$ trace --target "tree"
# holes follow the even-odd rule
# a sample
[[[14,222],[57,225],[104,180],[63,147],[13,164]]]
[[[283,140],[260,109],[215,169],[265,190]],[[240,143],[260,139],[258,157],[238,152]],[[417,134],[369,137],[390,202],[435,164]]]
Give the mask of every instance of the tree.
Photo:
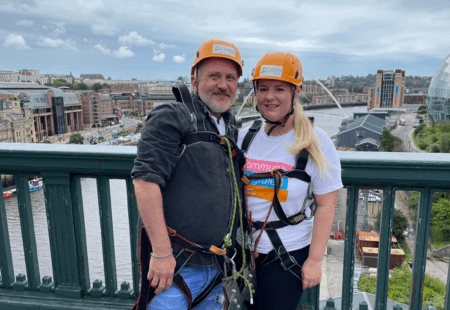
[[[102,84],[98,83],[94,83],[96,84],[93,84],[92,88],[93,90],[98,91],[99,89],[103,88]]]
[[[450,201],[446,199],[441,198],[433,205],[432,210],[431,225],[434,229],[435,235],[440,235],[442,238],[442,240],[450,240]]]
[[[84,140],[84,138],[81,134],[77,133],[76,134],[72,134],[69,140],[69,144],[83,144]]]
[[[393,234],[397,239],[398,240],[404,239],[404,237],[403,233],[406,229],[408,225],[408,222],[406,218],[400,211],[395,209],[394,212],[394,219]],[[377,219],[375,223],[374,224],[374,229],[378,232],[380,232],[381,218],[381,213],[380,211],[377,215]]]
[[[77,90],[87,90],[88,88],[88,86],[84,83],[77,83],[73,85],[72,89]]]
[[[417,217],[418,208],[419,204],[419,200],[420,196],[418,191],[413,191],[408,199],[408,208],[413,211],[412,212],[411,219],[415,221]],[[444,200],[450,201],[450,192],[434,192],[433,195],[433,200],[432,202],[433,208],[436,203],[442,199],[446,199]],[[431,221],[432,223],[433,219],[434,214],[432,211],[431,217],[432,217]]]
[[[399,138],[394,136],[390,133],[388,129],[384,128],[383,131],[380,141],[380,146],[382,146],[386,152],[392,152],[394,149],[402,144],[402,140]]]
[[[179,76],[177,80],[179,80],[183,81],[183,77],[181,76]]]
[[[52,87],[57,88],[63,86],[69,86],[67,82],[67,81],[60,79],[59,79],[55,81],[51,84]]]
[[[409,289],[405,289],[405,284],[410,284],[412,279],[412,273],[405,261],[399,268],[394,268],[394,272],[388,281],[388,299],[409,305]],[[425,275],[425,279],[423,283],[423,301],[424,305],[428,303],[440,310],[444,308],[446,289],[446,284],[439,280],[428,275]],[[358,283],[358,287],[360,290],[375,294],[377,278],[373,277],[363,276]]]
[[[109,84],[105,83],[103,83],[102,86],[102,88],[111,88],[111,86]]]

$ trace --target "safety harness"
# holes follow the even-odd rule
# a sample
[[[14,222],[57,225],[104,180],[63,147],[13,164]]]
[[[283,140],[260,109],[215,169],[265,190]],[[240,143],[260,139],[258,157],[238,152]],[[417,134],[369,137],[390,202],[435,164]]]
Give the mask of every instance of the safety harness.
[[[305,170],[309,155],[308,150],[304,149],[296,156],[294,169],[286,171],[282,169],[275,169],[269,172],[260,173],[256,173],[248,175],[244,174],[242,180],[246,187],[252,180],[267,179],[273,179],[274,183],[274,195],[271,207],[264,222],[256,221],[251,221],[251,214],[247,214],[253,227],[252,233],[261,230],[260,234],[256,240],[254,247],[255,256],[257,257],[256,247],[263,232],[265,230],[274,248],[268,255],[269,257],[266,261],[265,265],[279,259],[284,270],[289,271],[295,276],[301,280],[300,273],[301,266],[297,262],[293,256],[291,256],[284,246],[276,230],[291,225],[299,225],[302,221],[311,219],[315,215],[316,205],[311,186],[311,177],[307,174]],[[283,177],[295,178],[308,183],[307,195],[304,201],[300,212],[292,216],[288,217],[285,213],[278,198],[278,194],[282,181]],[[246,154],[255,136],[260,129],[262,124],[262,120],[256,120],[252,125],[243,140],[241,151]],[[273,208],[280,221],[274,221],[268,222],[269,215]],[[311,211],[310,216],[306,216],[306,210],[308,206]]]
[[[232,246],[232,234],[237,212],[239,212],[240,229],[244,232],[244,222],[239,190],[234,168],[233,157],[237,157],[241,167],[245,160],[234,142],[226,137],[213,132],[206,131],[204,115],[196,110],[189,91],[183,83],[172,88],[178,103],[184,104],[190,113],[191,122],[196,129],[182,141],[183,153],[188,145],[199,142],[218,143],[228,155],[234,184],[234,200],[230,230],[224,238],[221,246],[212,245],[201,245],[189,240],[178,234],[176,230],[168,227],[168,232],[172,245],[183,249],[175,256],[176,266],[174,270],[173,284],[184,294],[189,302],[189,309],[193,308],[202,302],[218,284],[224,281],[223,289],[225,293],[225,304],[228,300],[228,305],[243,301],[249,296],[252,297],[256,279],[243,262],[241,269],[237,272],[233,257],[228,257],[227,250]],[[216,276],[200,295],[193,300],[191,293],[179,271],[195,253],[202,255],[214,255],[217,263],[224,268]],[[141,223],[140,232],[140,246],[141,288],[139,299],[131,310],[144,310],[156,295],[147,278],[152,247],[145,228]],[[238,130],[231,120],[226,132],[232,134]],[[190,253],[186,260],[177,259],[185,251]],[[227,277],[227,265],[232,265],[232,275]],[[243,285],[238,289],[237,278],[241,278]],[[245,237],[249,234],[242,234],[242,244],[246,243]],[[245,251],[243,251],[243,259],[245,263]]]

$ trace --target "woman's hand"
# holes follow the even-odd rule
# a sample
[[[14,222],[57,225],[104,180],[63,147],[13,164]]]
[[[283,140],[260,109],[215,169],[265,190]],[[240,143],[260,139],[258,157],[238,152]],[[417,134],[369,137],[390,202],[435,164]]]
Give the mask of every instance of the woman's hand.
[[[322,260],[315,260],[311,258],[308,258],[303,265],[301,271],[301,276],[302,280],[303,290],[313,287],[319,284],[322,278]]]

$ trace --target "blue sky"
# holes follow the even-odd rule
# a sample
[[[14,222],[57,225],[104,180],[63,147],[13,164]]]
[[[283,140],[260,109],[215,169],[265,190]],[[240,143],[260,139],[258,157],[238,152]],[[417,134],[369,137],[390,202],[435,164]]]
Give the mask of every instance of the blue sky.
[[[107,0],[0,0],[0,70],[36,69],[43,73],[68,74],[72,72],[76,77],[81,74],[100,73],[113,79],[175,79],[179,76],[187,76],[197,47],[204,41],[213,38],[233,42],[241,51],[244,61],[244,76],[249,76],[258,59],[268,51],[286,51],[294,53],[300,58],[307,73],[321,79],[331,76],[375,74],[378,69],[387,70],[401,68],[409,75],[431,76],[445,57],[450,53],[450,0],[426,1],[310,1],[293,0],[273,1],[242,1],[230,0],[217,2],[202,0],[191,1],[175,0]]]

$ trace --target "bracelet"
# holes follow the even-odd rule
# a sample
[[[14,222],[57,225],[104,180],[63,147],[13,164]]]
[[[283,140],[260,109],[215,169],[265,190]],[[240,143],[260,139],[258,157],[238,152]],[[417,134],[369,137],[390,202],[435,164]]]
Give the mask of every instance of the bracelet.
[[[161,256],[153,254],[153,252],[150,253],[151,257],[156,258],[165,258],[171,255],[172,255],[173,251],[173,249],[171,249],[171,252],[165,255],[161,255]]]

